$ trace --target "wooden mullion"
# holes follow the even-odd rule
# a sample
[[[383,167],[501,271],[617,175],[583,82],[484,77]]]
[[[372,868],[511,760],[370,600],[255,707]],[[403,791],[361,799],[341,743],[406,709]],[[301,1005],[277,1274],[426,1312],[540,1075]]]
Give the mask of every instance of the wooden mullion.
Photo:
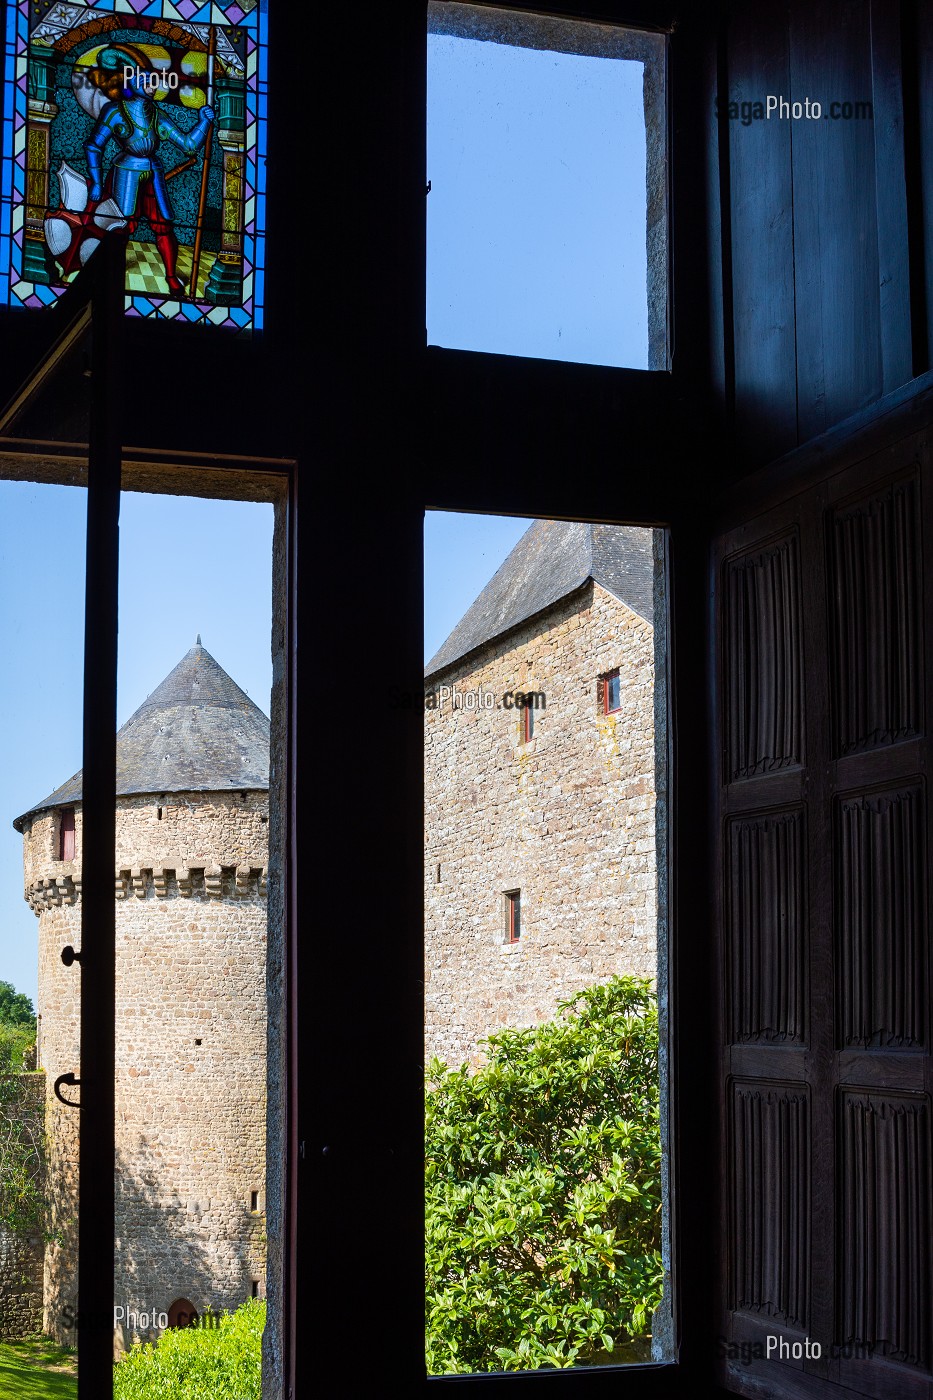
[[[100,1400],[113,1392],[113,1360],[115,1148],[115,910],[113,886],[115,840],[118,534],[121,459],[119,346],[124,307],[124,246],[120,240],[105,240],[95,259],[92,301],[92,381],[88,467],[84,697],[80,1112],[78,1289],[81,1326],[78,1331],[78,1400]]]

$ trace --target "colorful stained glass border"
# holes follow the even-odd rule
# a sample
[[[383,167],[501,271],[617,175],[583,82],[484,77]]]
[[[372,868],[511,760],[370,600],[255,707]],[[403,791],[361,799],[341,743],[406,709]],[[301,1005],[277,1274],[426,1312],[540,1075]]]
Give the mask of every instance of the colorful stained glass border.
[[[242,305],[220,306],[156,296],[126,295],[127,315],[227,326],[234,330],[259,329],[262,324],[265,258],[265,237],[268,41],[268,0],[221,0],[205,4],[192,0],[61,0],[42,4],[45,19],[52,20],[57,11],[81,10],[156,17],[189,25],[234,25],[246,33],[246,111]],[[3,56],[2,112],[0,138],[0,304],[32,308],[52,304],[64,288],[27,281],[23,275],[23,247],[26,186],[27,99],[30,6],[37,0],[9,0]]]

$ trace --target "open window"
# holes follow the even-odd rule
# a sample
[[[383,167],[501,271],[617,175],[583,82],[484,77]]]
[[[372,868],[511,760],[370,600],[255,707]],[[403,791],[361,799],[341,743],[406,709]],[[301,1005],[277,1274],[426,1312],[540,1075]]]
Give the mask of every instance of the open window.
[[[645,369],[667,369],[666,40],[659,34],[506,8],[433,0],[428,6],[428,340],[437,346]]]
[[[283,1363],[283,1274],[274,1257],[284,1226],[287,885],[282,873],[289,828],[284,782],[289,739],[287,570],[291,464],[243,458],[222,468],[175,452],[155,455],[123,450],[115,392],[114,340],[124,311],[119,258],[105,248],[50,323],[51,350],[6,414],[0,446],[0,490],[87,498],[88,567],[85,659],[83,746],[79,716],[67,737],[72,754],[52,781],[37,773],[33,795],[15,815],[25,856],[27,897],[39,922],[45,1136],[44,1188],[54,1219],[40,1222],[36,1279],[38,1322],[57,1342],[77,1344],[81,1393],[110,1394],[115,1349],[244,1305],[268,1314],[272,1375],[278,1384]],[[251,616],[238,684],[192,633],[180,660],[157,625],[158,602],[177,585],[173,613],[214,607],[216,646],[230,656],[244,619]],[[73,413],[72,383],[87,396],[82,425],[91,442],[73,441],[73,419],[50,455],[14,433],[36,419],[52,425],[59,395]],[[117,734],[118,519],[122,485],[123,557],[121,704],[126,722]],[[63,551],[80,540],[55,497]],[[5,558],[18,514],[3,510]],[[212,565],[198,538],[225,552]],[[251,677],[244,657],[252,647],[259,663]],[[244,1075],[234,1090],[228,1071],[241,1064]],[[85,336],[92,325],[95,339],[88,366]],[[220,1102],[232,1115],[224,1130]],[[237,602],[235,574],[245,586]]]
[[[428,1375],[442,1377],[561,1368],[628,1368],[672,1360],[667,1114],[667,825],[666,572],[664,531],[629,526],[425,513],[426,633],[424,763],[425,894],[426,1350]],[[615,722],[607,727],[596,708],[597,674],[607,655],[621,660],[612,672]],[[547,725],[532,745],[529,717],[546,706]],[[439,885],[439,868],[454,876]]]

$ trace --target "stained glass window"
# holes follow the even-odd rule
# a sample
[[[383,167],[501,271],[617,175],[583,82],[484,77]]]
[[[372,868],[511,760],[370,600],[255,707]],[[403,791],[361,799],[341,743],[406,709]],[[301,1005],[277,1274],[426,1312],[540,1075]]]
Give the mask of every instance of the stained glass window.
[[[37,308],[53,302],[108,232],[127,238],[126,313],[248,328],[261,326],[263,300],[267,22],[267,0],[85,0],[10,0],[5,38],[0,183],[0,303]]]

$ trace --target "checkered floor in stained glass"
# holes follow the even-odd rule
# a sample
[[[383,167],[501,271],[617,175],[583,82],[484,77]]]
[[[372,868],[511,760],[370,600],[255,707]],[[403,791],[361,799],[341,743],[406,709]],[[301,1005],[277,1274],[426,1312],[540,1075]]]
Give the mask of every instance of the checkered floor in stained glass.
[[[127,293],[165,299],[169,294],[163,263],[155,243],[130,241],[127,246]],[[192,264],[192,249],[183,246],[179,248],[176,271],[185,284],[186,294],[190,295],[189,283]],[[195,300],[202,299],[204,291],[216,254],[204,249],[201,255],[198,280],[198,295]],[[76,271],[66,280],[71,281],[77,275]]]
[[[127,248],[127,292],[148,296],[167,297],[168,290],[163,263],[155,244],[137,242],[131,239]],[[196,300],[201,299],[216,254],[212,252],[202,251],[200,262]],[[177,275],[185,282],[186,292],[190,295],[189,283],[192,264],[192,249],[180,247],[178,257]]]

